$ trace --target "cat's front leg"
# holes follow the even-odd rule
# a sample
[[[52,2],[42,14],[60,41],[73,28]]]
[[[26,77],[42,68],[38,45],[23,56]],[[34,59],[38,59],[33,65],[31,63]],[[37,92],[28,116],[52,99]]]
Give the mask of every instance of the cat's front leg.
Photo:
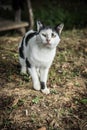
[[[39,80],[37,72],[35,67],[32,67],[28,68],[28,70],[32,78],[33,84],[33,88],[36,90],[40,90],[41,89]]]
[[[21,74],[26,74],[27,70],[26,71],[26,66],[25,59],[24,59],[20,57],[19,58],[19,59],[21,67]]]
[[[47,83],[48,74],[49,68],[41,68],[40,71],[40,78],[41,90],[43,93],[48,94],[50,93],[50,91],[47,87],[46,83]]]

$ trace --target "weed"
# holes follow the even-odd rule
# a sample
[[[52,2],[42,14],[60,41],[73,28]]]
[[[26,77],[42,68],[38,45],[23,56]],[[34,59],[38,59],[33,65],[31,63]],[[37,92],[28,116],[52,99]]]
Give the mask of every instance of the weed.
[[[18,107],[17,103],[16,105],[14,105],[13,104],[12,109],[17,109]]]
[[[39,103],[40,98],[37,96],[33,99],[32,98],[32,102],[35,104]]]
[[[57,90],[53,89],[49,92],[52,94],[57,94]]]
[[[81,99],[80,102],[84,104],[87,104],[87,98],[83,98],[85,99]]]
[[[74,85],[78,87],[80,87],[80,83],[79,82],[75,82]]]
[[[11,124],[11,120],[6,118],[6,119],[3,120],[3,126],[5,127],[9,127]]]
[[[18,106],[22,106],[23,105],[25,101],[22,99],[20,99],[17,104]]]

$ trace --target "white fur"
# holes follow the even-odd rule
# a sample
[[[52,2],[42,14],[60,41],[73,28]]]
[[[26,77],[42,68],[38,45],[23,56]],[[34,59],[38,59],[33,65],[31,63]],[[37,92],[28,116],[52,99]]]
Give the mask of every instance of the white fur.
[[[36,31],[31,30],[25,34],[24,42],[23,46],[24,48],[23,52],[25,57],[25,59],[22,59],[20,56],[19,58],[21,66],[21,71],[22,73],[26,73],[26,65],[25,60],[27,57],[31,65],[31,68],[28,68],[28,70],[32,78],[33,83],[33,87],[35,90],[39,90],[41,89],[40,82],[41,81],[45,83],[45,88],[41,90],[43,93],[48,94],[50,93],[49,89],[48,89],[46,84],[47,82],[48,75],[49,69],[51,65],[54,58],[56,52],[56,48],[58,44],[60,41],[60,39],[57,33],[55,32],[57,31],[51,31],[53,30],[49,28],[47,29],[42,29],[37,35],[33,36],[34,37],[30,39],[27,46],[26,45],[25,40],[28,34],[32,33]],[[40,27],[40,23],[38,24],[37,22],[37,27],[39,32]],[[54,37],[52,37],[52,33],[54,33]],[[21,44],[20,42],[19,49],[21,45]],[[42,28],[42,23],[41,26]],[[37,71],[38,68],[38,72]],[[39,72],[39,74],[37,73]]]

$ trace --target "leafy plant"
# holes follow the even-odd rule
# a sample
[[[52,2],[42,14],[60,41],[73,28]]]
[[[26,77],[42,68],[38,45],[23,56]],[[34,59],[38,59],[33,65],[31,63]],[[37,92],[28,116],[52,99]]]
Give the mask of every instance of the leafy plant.
[[[22,99],[20,99],[17,104],[19,105],[17,106],[22,106],[24,104],[24,100]]]
[[[87,98],[83,98],[85,99],[81,99],[81,103],[86,104],[87,104]]]
[[[39,103],[40,98],[37,96],[33,99],[32,98],[32,102],[35,104]]]
[[[52,89],[51,92],[51,94],[57,94],[57,91],[54,89]]]

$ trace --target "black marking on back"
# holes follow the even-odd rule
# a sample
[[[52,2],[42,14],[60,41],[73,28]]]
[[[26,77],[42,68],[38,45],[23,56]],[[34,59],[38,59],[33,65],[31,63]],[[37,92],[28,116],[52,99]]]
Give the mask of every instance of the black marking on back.
[[[24,36],[22,40],[21,47],[19,49],[19,53],[20,57],[24,59],[24,55],[23,51],[24,49],[23,45],[24,41]]]
[[[28,34],[25,39],[25,43],[27,47],[28,42],[33,36],[39,34],[37,32],[33,32],[33,33]]]
[[[40,81],[42,82],[40,82],[41,88],[41,89],[45,89],[45,82]]]
[[[26,60],[26,64],[28,68],[31,68],[31,65],[27,57]]]

